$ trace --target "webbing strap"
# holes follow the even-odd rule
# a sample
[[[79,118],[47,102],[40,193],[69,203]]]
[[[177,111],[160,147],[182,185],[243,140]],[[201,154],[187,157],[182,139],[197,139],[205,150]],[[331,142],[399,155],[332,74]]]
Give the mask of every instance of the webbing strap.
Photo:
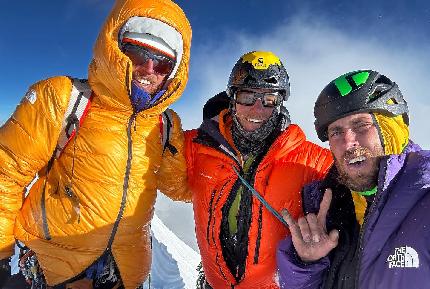
[[[162,123],[161,122],[162,127],[161,136],[162,141],[163,153],[165,152],[166,148],[168,148],[170,152],[174,155],[177,153],[177,149],[169,142],[172,136],[173,120],[172,122],[173,117],[172,112],[170,109],[168,109],[162,113],[162,119],[161,117]]]
[[[279,213],[272,207],[270,205],[251,185],[243,178],[234,166],[232,166],[232,167],[234,171],[242,182],[251,192],[269,211],[270,212],[283,224],[288,228],[289,227],[287,223]]]
[[[63,119],[61,132],[58,140],[56,149],[54,155],[55,158],[58,158],[68,143],[73,137],[79,125],[82,121],[89,106],[91,102],[91,97],[92,91],[87,81],[87,80],[76,79],[72,79],[72,89],[70,98],[68,106]]]

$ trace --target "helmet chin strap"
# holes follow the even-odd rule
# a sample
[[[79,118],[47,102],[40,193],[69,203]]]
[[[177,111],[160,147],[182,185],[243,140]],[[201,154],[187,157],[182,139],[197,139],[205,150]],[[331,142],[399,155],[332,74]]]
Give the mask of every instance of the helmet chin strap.
[[[134,111],[138,113],[153,106],[160,98],[164,93],[166,90],[162,90],[158,91],[155,95],[151,96],[151,94],[150,94],[142,88],[133,80],[132,82],[130,99],[133,107]]]

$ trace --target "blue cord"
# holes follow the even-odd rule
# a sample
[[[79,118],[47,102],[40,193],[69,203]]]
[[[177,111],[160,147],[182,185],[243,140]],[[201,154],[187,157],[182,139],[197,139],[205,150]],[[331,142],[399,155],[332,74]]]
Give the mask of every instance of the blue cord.
[[[274,208],[270,206],[264,198],[247,182],[239,173],[233,165],[232,167],[234,171],[242,182],[252,193],[266,208],[267,209],[279,220],[282,224],[288,228],[289,227],[285,220],[283,218]]]

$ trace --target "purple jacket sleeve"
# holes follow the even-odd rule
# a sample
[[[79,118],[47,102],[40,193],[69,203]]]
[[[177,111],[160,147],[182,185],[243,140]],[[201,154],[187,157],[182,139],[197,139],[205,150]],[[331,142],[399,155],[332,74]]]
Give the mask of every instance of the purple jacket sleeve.
[[[316,289],[321,288],[324,274],[330,263],[328,257],[325,257],[316,262],[308,263],[302,262],[297,255],[293,246],[291,236],[286,239],[281,241],[278,246],[277,255],[277,262],[279,273],[279,281],[281,289]]]

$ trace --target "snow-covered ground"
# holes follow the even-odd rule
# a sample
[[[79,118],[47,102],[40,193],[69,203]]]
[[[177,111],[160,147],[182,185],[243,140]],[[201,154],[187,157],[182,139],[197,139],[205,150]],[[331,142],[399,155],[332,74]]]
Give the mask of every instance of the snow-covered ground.
[[[164,289],[195,288],[198,274],[196,269],[200,261],[200,255],[193,250],[180,239],[170,230],[165,225],[155,214],[154,216],[151,228],[153,233],[152,246],[152,261],[151,274],[149,279],[146,283],[144,288]]]

